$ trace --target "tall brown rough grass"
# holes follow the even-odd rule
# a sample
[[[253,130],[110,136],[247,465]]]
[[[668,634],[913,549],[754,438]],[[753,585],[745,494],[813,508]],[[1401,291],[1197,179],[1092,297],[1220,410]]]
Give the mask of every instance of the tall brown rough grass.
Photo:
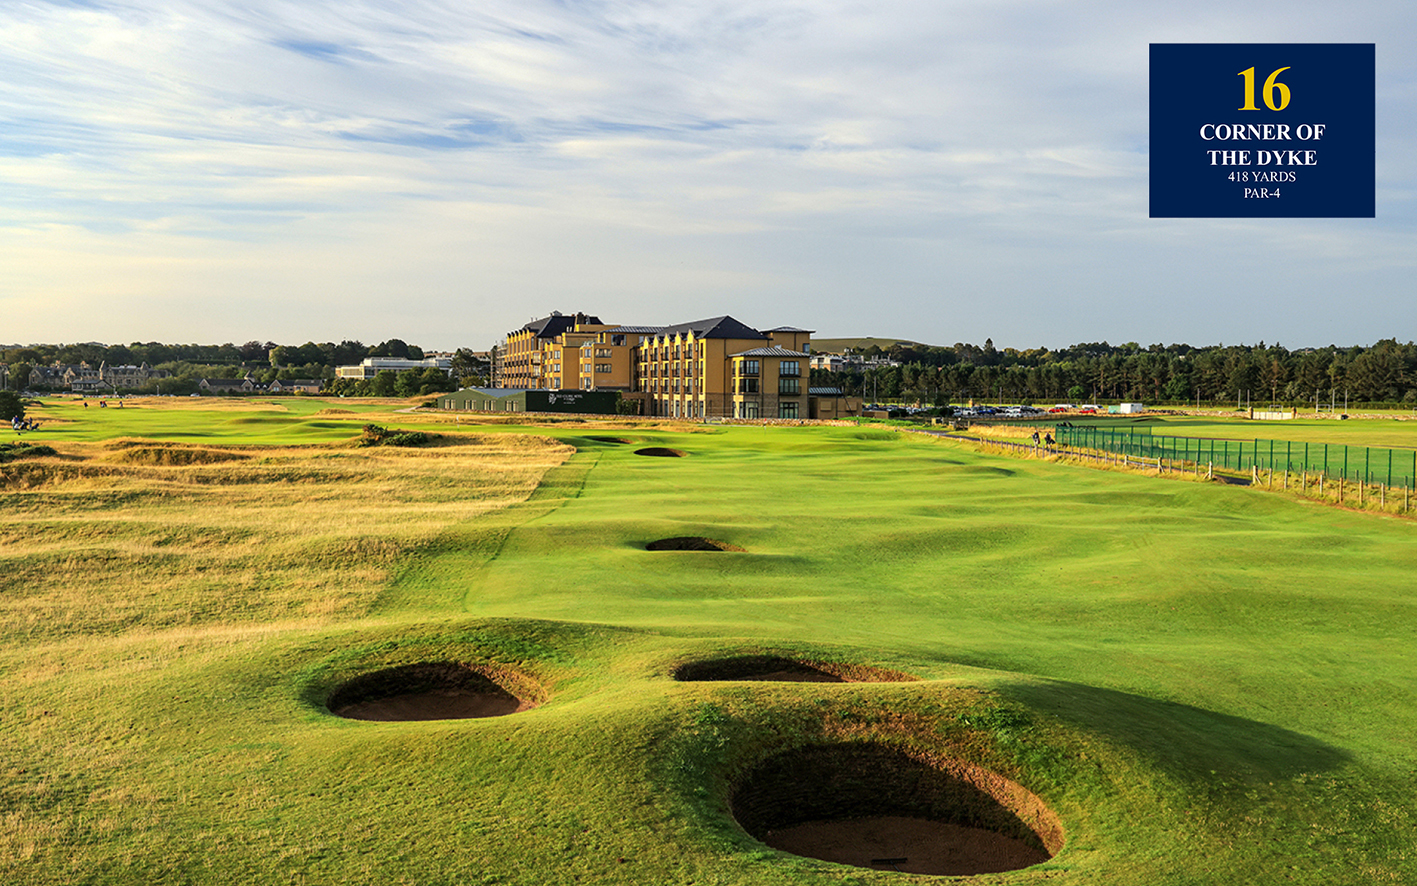
[[[65,446],[58,456],[0,466],[0,641],[156,630],[189,625],[344,619],[366,613],[400,561],[449,527],[528,498],[545,472],[570,456],[571,448],[531,435],[447,435],[440,446],[418,450],[359,449],[344,445],[285,447],[227,447],[121,442]]]

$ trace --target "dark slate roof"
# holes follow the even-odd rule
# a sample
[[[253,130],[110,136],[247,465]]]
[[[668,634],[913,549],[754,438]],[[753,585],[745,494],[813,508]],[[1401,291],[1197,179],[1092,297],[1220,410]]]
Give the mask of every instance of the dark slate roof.
[[[809,394],[813,396],[843,396],[843,390],[839,387],[809,387]]]
[[[729,355],[732,357],[791,357],[806,358],[810,356],[808,354],[779,347],[763,347]]]
[[[765,331],[769,333],[814,333],[814,330],[809,330],[796,327],[786,326],[782,326],[771,329]]]
[[[684,333],[692,333],[695,338],[756,339],[767,339],[765,334],[744,324],[729,316],[721,316],[692,322],[665,327],[658,332],[663,336],[671,336]]]
[[[637,326],[625,325],[601,331],[605,333],[628,334],[655,334],[661,332],[666,327],[656,326]]]
[[[553,338],[573,329],[577,321],[577,314],[567,315],[557,313],[547,317],[532,321],[524,325],[523,330],[533,331],[538,338]],[[579,315],[584,323],[602,325],[598,317],[590,315]]]

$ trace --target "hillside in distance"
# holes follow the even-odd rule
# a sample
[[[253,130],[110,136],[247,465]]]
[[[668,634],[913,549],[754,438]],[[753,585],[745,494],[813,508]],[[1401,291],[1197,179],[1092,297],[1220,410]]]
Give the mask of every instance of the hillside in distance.
[[[935,347],[924,343],[905,339],[864,336],[860,337],[814,338],[811,342],[813,353],[842,353],[848,348],[858,352],[869,348],[874,345],[885,351],[898,344],[904,347]]]

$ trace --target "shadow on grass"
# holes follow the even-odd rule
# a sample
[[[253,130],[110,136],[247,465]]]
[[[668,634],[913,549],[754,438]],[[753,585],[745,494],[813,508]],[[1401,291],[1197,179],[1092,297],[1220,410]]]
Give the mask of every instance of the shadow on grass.
[[[1001,695],[1138,753],[1158,769],[1181,782],[1201,782],[1214,789],[1226,783],[1262,784],[1335,769],[1351,761],[1350,753],[1312,737],[1277,726],[1198,708],[1118,691],[1065,682],[1013,684],[997,688]]]

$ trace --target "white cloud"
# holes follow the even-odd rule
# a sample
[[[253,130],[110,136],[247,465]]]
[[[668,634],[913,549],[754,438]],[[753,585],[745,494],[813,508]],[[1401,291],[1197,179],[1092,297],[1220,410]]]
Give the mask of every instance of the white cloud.
[[[1410,274],[1417,110],[1410,4],[1222,3],[901,2],[883,7],[851,2],[664,2],[308,3],[131,2],[0,6],[0,300],[9,339],[52,340],[174,337],[297,339],[396,336],[434,346],[487,343],[531,314],[581,309],[620,321],[668,322],[740,308],[747,323],[795,322],[827,331],[900,334],[947,342],[972,339],[1028,346],[1096,338],[1170,340],[1181,298],[1193,342],[1268,338],[1302,343],[1307,321],[1279,303],[1317,303],[1341,283],[1364,290],[1374,307],[1315,338],[1360,342],[1400,333],[1416,318],[1403,275]],[[1147,43],[1264,41],[1377,42],[1379,66],[1379,219],[1282,224],[1147,220]],[[185,299],[281,305],[260,322],[171,310]],[[1250,298],[1274,305],[1236,331],[1231,306]],[[102,309],[114,290],[126,299],[120,317]],[[782,305],[801,315],[758,317]],[[668,297],[682,310],[655,317]],[[42,310],[59,298],[75,311]],[[1160,290],[1171,303],[1136,298]]]

